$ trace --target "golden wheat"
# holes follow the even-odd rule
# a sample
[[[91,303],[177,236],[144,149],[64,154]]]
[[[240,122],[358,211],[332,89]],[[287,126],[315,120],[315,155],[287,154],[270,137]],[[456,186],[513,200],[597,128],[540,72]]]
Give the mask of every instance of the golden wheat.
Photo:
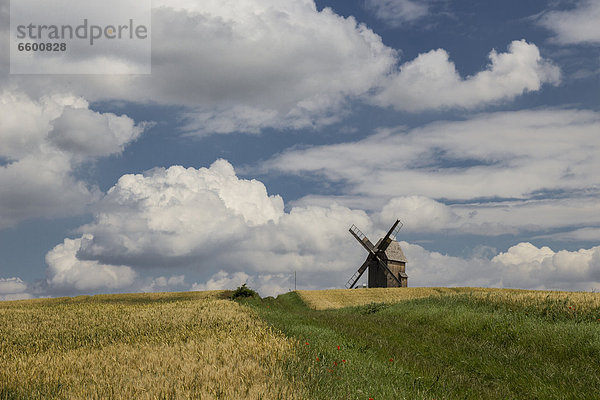
[[[303,397],[300,384],[288,382],[282,369],[283,361],[294,356],[294,342],[272,331],[248,308],[223,298],[223,292],[188,293],[129,295],[113,295],[0,303],[0,398],[119,399],[197,398],[202,399],[294,399]]]
[[[436,287],[413,287],[411,288],[376,288],[349,290],[345,289],[338,289],[315,291],[297,291],[300,297],[311,308],[319,310],[358,306],[374,303],[394,303],[425,297],[461,294],[473,296],[477,298],[484,298],[492,302],[500,302],[509,303],[519,306],[535,305],[547,301],[564,301],[569,305],[580,310],[588,310],[600,307],[600,293],[555,291],[524,290],[516,289],[477,288],[467,287],[452,288]]]

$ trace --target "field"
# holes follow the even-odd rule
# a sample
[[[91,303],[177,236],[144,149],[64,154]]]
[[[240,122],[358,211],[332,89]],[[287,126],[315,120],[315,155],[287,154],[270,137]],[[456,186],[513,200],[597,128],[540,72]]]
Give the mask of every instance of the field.
[[[200,292],[118,295],[0,302],[0,399],[188,399],[488,399],[599,399],[600,387],[600,294],[588,293],[548,292],[471,288],[410,288],[406,289],[370,289],[292,292],[275,298],[228,301],[229,292]]]
[[[405,289],[364,289],[290,293],[277,298],[255,302],[253,306],[262,318],[287,335],[297,339],[301,348],[285,369],[293,376],[302,376],[310,399],[600,399],[600,294],[468,288],[409,288]]]
[[[292,357],[294,349],[292,341],[272,331],[246,307],[225,299],[226,292],[188,292],[190,293],[121,295],[36,300],[0,303],[0,399],[232,399],[292,399],[302,397],[301,386],[288,382],[282,370],[283,360]]]

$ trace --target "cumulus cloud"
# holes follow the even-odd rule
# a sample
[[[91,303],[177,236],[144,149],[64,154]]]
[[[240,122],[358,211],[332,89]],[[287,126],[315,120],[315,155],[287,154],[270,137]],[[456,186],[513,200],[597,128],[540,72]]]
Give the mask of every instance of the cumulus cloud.
[[[28,286],[23,280],[17,277],[11,278],[0,278],[0,301],[20,300],[32,298],[33,296],[29,293],[27,293]]]
[[[340,266],[331,255],[320,259],[335,243],[336,239],[345,234],[347,221],[356,220],[370,226],[366,213],[338,206],[293,208],[289,213],[284,212],[283,200],[278,196],[269,196],[264,185],[256,180],[245,180],[237,177],[230,163],[219,159],[209,168],[193,169],[174,166],[168,169],[156,169],[145,175],[124,175],[99,204],[94,222],[79,229],[83,232],[92,233],[93,239],[83,242],[79,257],[108,263],[145,267],[152,265],[203,265],[227,265],[234,270],[246,270],[275,273],[292,268],[305,269],[318,269],[328,263]],[[224,247],[227,251],[215,251]],[[211,260],[216,254],[219,258]]]
[[[89,104],[83,98],[67,94],[54,94],[34,99],[22,92],[5,90],[0,93],[0,158],[5,160],[5,164],[0,166],[0,185],[3,189],[0,195],[0,229],[12,226],[23,220],[42,217],[55,217],[73,215],[83,212],[87,206],[100,198],[99,189],[73,176],[75,167],[99,157],[120,153],[126,144],[136,139],[146,127],[145,123],[137,124],[127,116],[119,116],[109,113],[98,113],[89,109]]]
[[[154,91],[161,93],[161,101],[189,105],[193,110],[188,116],[198,129],[202,129],[200,122],[210,122],[209,126],[223,132],[239,129],[253,129],[282,124],[294,127],[308,126],[338,110],[344,97],[355,97],[364,93],[395,63],[395,51],[383,45],[381,38],[352,17],[346,18],[341,17],[328,8],[318,11],[313,1],[284,0],[274,1],[253,0],[241,4],[235,1],[173,2],[156,3],[153,15],[153,79],[145,94],[150,97]],[[174,39],[181,45],[175,50],[172,45]],[[176,77],[195,77],[183,80]]]
[[[269,195],[262,182],[238,178],[230,163],[220,159],[208,168],[193,169],[175,166],[167,169],[155,169],[143,175],[125,175],[105,196],[95,212],[93,222],[81,227],[82,238],[66,240],[47,254],[48,273],[47,284],[51,289],[67,291],[102,290],[141,290],[150,291],[189,288],[180,272],[144,280],[139,277],[151,267],[161,267],[162,271],[191,271],[206,278],[191,285],[191,290],[233,289],[245,282],[265,296],[291,290],[294,271],[298,274],[298,287],[305,289],[339,288],[364,260],[364,250],[348,234],[348,226],[354,223],[374,241],[382,235],[394,218],[406,213],[405,225],[412,231],[456,230],[472,222],[462,209],[422,196],[408,196],[391,199],[380,211],[370,214],[336,204],[295,206],[286,212],[281,197]],[[448,256],[411,243],[402,242],[409,264],[410,285],[535,287],[540,288],[589,288],[593,286],[597,267],[598,249],[554,253],[546,247],[533,251],[531,245],[520,244],[499,255],[489,249],[478,249],[471,258]],[[567,281],[561,278],[571,270],[574,274]]]
[[[80,260],[76,255],[80,251],[82,240],[92,240],[91,235],[84,235],[80,239],[65,239],[63,243],[56,246],[46,255],[47,270],[47,277],[46,281],[50,288],[62,290],[90,291],[98,289],[117,289],[130,287],[136,279],[136,272],[127,266],[104,265],[96,261],[86,260]]]
[[[498,287],[501,282],[489,259],[481,257],[465,258],[447,255],[434,251],[430,251],[421,246],[403,241],[400,244],[406,256],[407,260],[406,272],[409,277],[409,286],[451,286]]]
[[[386,83],[373,100],[379,106],[391,106],[398,110],[421,111],[429,109],[458,107],[471,108],[479,107],[483,104],[512,99],[525,92],[539,90],[544,83],[558,84],[560,79],[560,69],[542,57],[536,45],[521,40],[511,42],[506,53],[502,53],[492,50],[489,55],[490,62],[487,69],[469,77],[462,78],[457,71],[453,62],[449,61],[449,55],[443,48],[421,54],[415,59],[401,65],[398,73],[389,76]]]
[[[582,0],[572,9],[561,11],[552,11],[542,14],[538,22],[546,28],[554,32],[556,41],[561,44],[600,44],[600,27],[598,23],[600,19],[600,3],[595,0]]]
[[[430,251],[418,245],[400,242],[408,259],[407,270],[410,284],[414,286],[465,286],[519,288],[530,289],[591,290],[600,288],[600,247],[575,251],[562,251],[556,252],[545,246],[540,248],[526,242],[516,245],[490,259],[483,257],[461,258]]]
[[[547,247],[538,248],[530,243],[520,243],[491,259],[493,265],[499,268],[503,286],[546,289],[583,290],[597,289],[600,285],[600,246],[571,252],[565,250],[556,252]]]
[[[427,4],[422,2],[417,2],[409,0],[365,0],[365,8],[372,10],[376,17],[391,26],[399,26],[404,23],[414,21],[427,15],[429,10]]]
[[[67,239],[48,254],[48,284],[53,285],[72,285],[77,289],[103,287],[111,288],[131,284],[135,271],[147,270],[152,267],[171,268],[189,268],[210,277],[222,270],[228,274],[245,273],[260,277],[260,282],[271,280],[270,286],[261,286],[265,292],[272,293],[281,274],[308,273],[334,286],[337,278],[333,273],[345,270],[348,266],[349,256],[360,254],[361,248],[352,242],[347,230],[351,223],[356,223],[368,232],[375,227],[365,212],[332,204],[328,207],[309,206],[293,208],[285,213],[282,199],[278,196],[269,195],[261,181],[238,179],[230,163],[219,159],[208,168],[197,169],[174,166],[167,169],[155,169],[143,175],[124,175],[97,205],[93,222],[79,228],[83,235],[81,239]],[[161,283],[157,281],[148,285],[151,289]]]
[[[185,264],[216,246],[220,246],[230,240],[241,240],[251,227],[277,221],[283,213],[283,200],[278,196],[268,196],[265,186],[259,181],[239,179],[228,162],[220,159],[209,168],[194,169],[174,166],[167,169],[157,168],[144,175],[124,175],[98,204],[94,222],[81,228],[82,232],[93,234],[93,239],[84,242],[80,256],[99,259],[111,263],[120,263],[133,266],[164,263],[166,259],[172,264],[176,259],[179,264]]]
[[[46,254],[46,280],[38,287],[42,293],[55,294],[71,294],[110,291],[154,292],[184,290],[190,286],[186,284],[184,275],[178,275],[151,277],[143,277],[130,266],[122,265],[107,265],[94,260],[85,260],[78,257],[83,243],[93,239],[90,234],[84,234],[80,238],[72,239],[67,238]]]
[[[132,119],[126,116],[120,116],[110,113],[101,114],[84,108],[65,107],[59,117],[53,121],[49,137],[50,142],[60,149],[75,156],[86,158],[105,156],[117,153],[121,153],[124,149],[125,145],[137,139],[145,127],[145,124],[136,125]]]

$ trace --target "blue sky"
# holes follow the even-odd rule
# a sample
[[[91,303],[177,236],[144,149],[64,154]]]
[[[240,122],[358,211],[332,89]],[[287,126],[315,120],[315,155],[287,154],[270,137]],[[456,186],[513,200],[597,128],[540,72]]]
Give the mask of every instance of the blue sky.
[[[363,251],[346,230],[355,223],[374,241],[399,217],[405,224],[398,237],[408,258],[409,286],[481,286],[577,290],[600,289],[600,27],[600,5],[594,1],[412,1],[408,0],[320,1],[304,0],[156,1],[152,10],[152,75],[10,75],[8,51],[0,56],[0,299],[116,292],[234,288],[245,281],[265,295],[290,290],[296,270],[300,289],[340,288],[364,259]],[[9,9],[6,1],[0,7],[3,43],[8,47]]]

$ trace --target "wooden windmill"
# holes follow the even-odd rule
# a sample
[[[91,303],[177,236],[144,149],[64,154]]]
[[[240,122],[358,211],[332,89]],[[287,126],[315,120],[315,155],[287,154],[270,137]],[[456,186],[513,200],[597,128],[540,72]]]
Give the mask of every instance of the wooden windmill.
[[[369,253],[365,261],[348,281],[345,288],[353,288],[364,272],[368,269],[368,287],[407,287],[407,276],[405,272],[405,268],[407,260],[399,244],[395,239],[396,235],[403,225],[398,219],[384,237],[379,240],[375,246],[355,225],[352,225],[349,231]]]

